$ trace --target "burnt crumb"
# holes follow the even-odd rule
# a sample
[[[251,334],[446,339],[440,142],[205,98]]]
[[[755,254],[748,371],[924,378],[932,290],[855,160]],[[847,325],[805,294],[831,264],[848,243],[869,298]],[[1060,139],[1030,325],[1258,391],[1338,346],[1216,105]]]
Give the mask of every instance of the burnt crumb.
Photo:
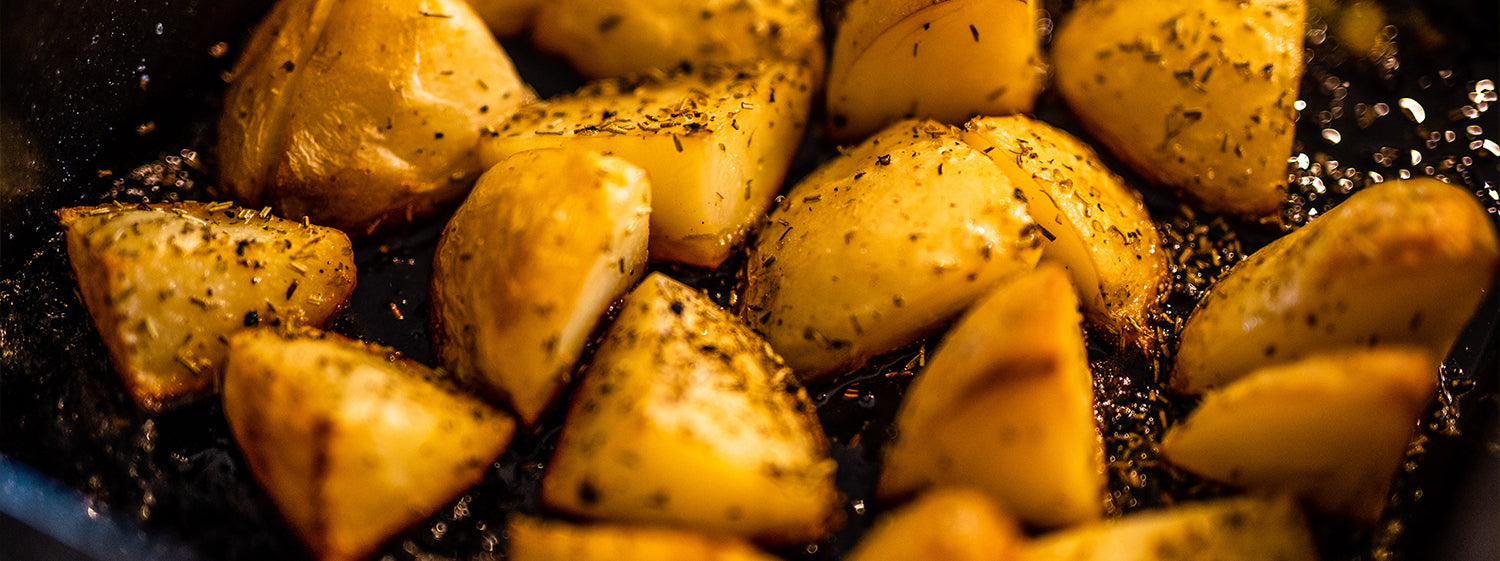
[[[670,310],[676,315],[682,315],[685,309],[684,303],[681,301],[673,301],[670,305]]]
[[[251,310],[246,313],[243,318],[243,325],[246,327],[255,327],[259,325],[260,319],[258,312],[254,310]]]

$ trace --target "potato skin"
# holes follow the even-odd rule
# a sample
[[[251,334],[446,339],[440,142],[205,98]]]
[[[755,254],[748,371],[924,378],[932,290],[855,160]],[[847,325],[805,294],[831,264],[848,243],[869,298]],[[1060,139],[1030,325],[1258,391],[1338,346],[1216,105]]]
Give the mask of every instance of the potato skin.
[[[467,192],[480,172],[477,145],[481,128],[508,117],[518,106],[534,97],[484,24],[463,2],[456,0],[281,0],[256,28],[234,72],[219,125],[220,193],[250,207],[271,206],[283,217],[302,218],[357,234],[427,216],[452,204]]]
[[[227,203],[184,202],[169,204],[74,207],[58,211],[78,289],[117,371],[139,407],[154,412],[211,393],[225,354],[224,338],[246,327],[260,325],[321,325],[342,310],[357,283],[350,239],[338,230],[292,222]]]
[[[518,153],[487,171],[445,228],[435,253],[430,293],[433,345],[438,360],[457,376],[507,399],[524,422],[533,423],[568,379],[590,333],[608,308],[644,275],[652,192],[644,170],[623,160],[576,148],[542,149]]]
[[[507,559],[514,561],[773,561],[780,559],[760,551],[740,539],[702,534],[664,527],[593,524],[582,525],[542,519],[516,514],[507,520]]]
[[[974,301],[1002,277],[1034,267],[1041,252],[1039,234],[1008,178],[988,157],[959,140],[952,128],[932,121],[905,121],[892,126],[820,167],[789,190],[749,249],[741,316],[772,344],[803,381],[837,374],[874,356],[921,337]]]
[[[1265,246],[1235,266],[1213,285],[1185,323],[1180,336],[1171,383],[1175,390],[1193,394],[1227,384],[1255,368],[1299,359],[1311,353],[1336,347],[1402,343],[1426,347],[1434,357],[1444,357],[1494,281],[1500,246],[1493,220],[1466,190],[1428,178],[1381,183],[1365,188],[1309,224]]]
[[[866,532],[847,557],[847,561],[905,561],[927,559],[953,561],[1011,560],[1018,556],[1025,539],[1016,520],[983,493],[968,488],[944,488],[922,495],[911,503],[882,517],[870,531]]]

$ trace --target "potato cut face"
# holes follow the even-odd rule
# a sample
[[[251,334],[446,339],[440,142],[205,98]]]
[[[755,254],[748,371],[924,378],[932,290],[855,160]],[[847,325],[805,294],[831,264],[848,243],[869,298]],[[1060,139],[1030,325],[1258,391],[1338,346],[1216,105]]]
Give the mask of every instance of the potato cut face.
[[[827,89],[830,137],[843,141],[857,141],[899,120],[914,118],[929,118],[956,125],[976,115],[1000,115],[1031,111],[1046,72],[1041,61],[1036,25],[1037,9],[1035,0],[950,0],[939,2],[927,0],[856,0],[847,4],[834,44]]]
[[[615,77],[657,69],[671,69],[683,64],[695,65],[780,60],[810,68],[810,75],[822,79],[824,63],[823,28],[817,0],[550,0],[542,3],[536,16],[533,40],[540,50],[566,58],[585,78]]]
[[[352,249],[348,237],[337,230],[289,221],[227,203],[184,202],[171,204],[74,207],[58,211],[78,289],[116,369],[138,406],[153,412],[212,392],[227,349],[227,338],[238,330],[259,325],[321,325],[343,308],[356,283]]]
[[[608,329],[576,395],[541,489],[544,503],[563,512],[608,521],[667,525],[717,534],[745,537],[768,543],[804,543],[825,538],[841,521],[842,513],[833,480],[835,466],[806,392],[765,342],[700,293],[660,273],[653,273],[625,299],[615,323]]]
[[[1279,222],[1287,178],[1287,162],[1294,140],[1295,108],[1303,65],[1303,25],[1307,9],[1304,0],[1253,0],[1229,3],[1219,0],[1176,0],[1153,2],[1102,0],[1082,3],[1063,20],[1052,44],[1056,89],[1092,135],[1129,166],[1210,212],[1232,214],[1250,221]]]
[[[1186,503],[1160,510],[1136,514],[1044,535],[1031,543],[1021,558],[1026,561],[1176,561],[1190,559],[1225,561],[1318,561],[1318,556],[1304,516],[1291,500],[1244,497],[1197,503]]]
[[[1167,460],[1205,477],[1256,491],[1294,493],[1323,512],[1375,523],[1384,507],[1391,484],[1424,408],[1434,396],[1438,377],[1437,361],[1426,351],[1413,346],[1335,351],[1257,371],[1207,395],[1185,421],[1168,432],[1161,445]]]
[[[1046,264],[999,286],[962,317],[907,392],[895,422],[897,437],[887,452],[877,492],[884,497],[900,496],[934,486],[969,486],[983,491],[1029,525],[1051,528],[1100,519],[1105,505],[1105,469],[1103,443],[1093,415],[1093,386],[1076,298],[1065,271],[1055,264]]]
[[[741,539],[703,534],[665,527],[594,524],[581,525],[558,521],[545,520],[523,515],[512,515],[507,522],[507,558],[516,561],[773,561],[780,559],[757,549]]]
[[[1170,289],[1170,270],[1160,237],[1140,195],[1104,166],[1086,143],[1053,126],[1024,116],[976,118],[965,124],[963,137],[970,145],[988,154],[1025,196],[1032,216],[1044,234],[1042,260],[1060,263],[1068,270],[1090,324],[1098,328],[1101,336],[1121,346],[1152,352],[1157,349],[1153,321],[1161,312],[1162,300]]]
[[[1267,245],[1230,269],[1210,290],[1183,325],[1171,385],[1180,392],[1197,393],[1227,384],[1258,367],[1296,360],[1310,354],[1345,346],[1374,346],[1378,344],[1409,344],[1425,347],[1435,357],[1444,357],[1469,319],[1495,279],[1499,243],[1493,221],[1469,192],[1433,179],[1382,182],[1361,190],[1310,224]]]
[[[908,505],[887,515],[865,534],[846,558],[850,561],[903,561],[923,559],[940,559],[950,561],[982,561],[1016,559],[1025,540],[1017,521],[1008,512],[1000,508],[984,493],[966,488],[945,488],[926,493]]]
[[[281,216],[332,226],[357,234],[426,216],[453,205],[466,194],[481,171],[478,148],[481,129],[510,115],[518,106],[534,97],[481,19],[462,0],[281,0],[255,29],[234,72],[219,125],[220,193],[248,206],[272,205]]]
[[[1041,252],[1039,234],[1012,182],[989,158],[960,140],[953,128],[931,121],[907,121],[897,124],[822,165],[789,191],[749,249],[741,317],[762,334],[804,381],[836,374],[923,336],[965,308],[1005,276],[1033,268]]]
[[[490,464],[510,442],[516,423],[479,399],[446,385],[437,373],[413,361],[400,358],[392,350],[309,329],[294,331],[260,329],[243,332],[233,337],[223,380],[223,412],[249,467],[292,528],[321,561],[353,561],[367,556],[392,535],[425,517],[480,480]]]
[[[445,229],[434,258],[431,292],[434,345],[439,361],[453,373],[508,399],[524,422],[533,422],[567,381],[587,339],[606,310],[644,275],[652,192],[644,170],[628,162],[575,147],[523,151],[505,159],[485,173]]]
[[[808,69],[779,62],[748,66],[720,66],[655,73],[593,83],[574,93],[526,106],[483,143],[483,160],[493,164],[517,152],[542,147],[572,146],[622,157],[648,170],[653,189],[650,250],[652,257],[711,268],[722,262],[779,191],[805,126],[813,87]]]

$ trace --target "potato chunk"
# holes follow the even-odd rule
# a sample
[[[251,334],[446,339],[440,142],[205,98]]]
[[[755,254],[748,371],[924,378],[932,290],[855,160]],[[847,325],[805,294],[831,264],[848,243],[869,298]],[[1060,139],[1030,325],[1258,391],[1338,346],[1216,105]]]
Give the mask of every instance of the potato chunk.
[[[1351,349],[1314,355],[1299,361],[1261,369],[1209,394],[1185,421],[1168,432],[1161,445],[1166,459],[1204,477],[1255,490],[1291,493],[1307,500],[1322,511],[1374,523],[1384,508],[1390,486],[1425,405],[1434,397],[1438,375],[1437,361],[1424,349],[1399,348]]]
[[[546,0],[467,0],[468,4],[485,23],[496,37],[502,39],[518,35],[532,27],[533,18],[542,5],[546,4]]]
[[[916,560],[975,561],[1010,560],[1018,557],[1024,539],[1019,525],[1009,513],[999,508],[985,493],[963,488],[947,488],[924,494],[912,503],[881,518],[847,556],[848,561],[909,561]]]
[[[1055,264],[1044,264],[1036,270],[1007,281],[965,313],[907,392],[894,424],[899,434],[888,449],[877,491],[883,497],[899,496],[931,486],[971,486],[983,491],[1028,524],[1041,527],[1065,526],[1101,518],[1105,502],[1105,467],[1103,443],[1093,415],[1093,387],[1077,299],[1065,272]]]
[[[923,336],[970,304],[1005,276],[1034,267],[1041,253],[1040,236],[1009,178],[989,158],[961,141],[952,128],[932,121],[905,121],[889,128],[821,166],[788,192],[748,251],[746,281],[741,316],[767,338],[803,381],[833,375]]]
[[[614,324],[608,329],[577,393],[542,486],[542,500],[549,506],[571,514],[612,521],[669,525],[718,534],[746,537],[770,543],[800,543],[825,538],[840,521],[842,513],[833,480],[835,466],[808,396],[770,347],[729,313],[717,307],[702,294],[660,273],[653,273],[627,297]]]
[[[715,536],[662,527],[613,525],[605,524],[581,525],[539,519],[522,515],[512,515],[507,522],[507,559],[515,561],[777,561],[777,558],[759,550],[738,538]]]
[[[1195,560],[1233,561],[1318,561],[1318,556],[1304,516],[1291,500],[1248,497],[1179,505],[1044,535],[1029,545],[1021,559],[1025,561],[1172,561]]]
[[[356,283],[353,255],[348,237],[337,230],[287,221],[265,213],[221,203],[182,202],[174,204],[97,206],[66,208],[57,212],[66,234],[70,262],[84,302],[118,372],[136,403],[150,412],[209,393],[222,365],[228,336],[242,328],[260,325],[321,325],[343,308]]]
[[[571,94],[527,106],[483,143],[483,158],[490,165],[522,150],[570,145],[618,156],[647,169],[653,188],[650,250],[652,257],[711,268],[723,261],[777,194],[802,137],[811,99],[811,76],[805,68],[775,62],[751,66],[680,69],[669,74],[655,73],[593,83]]]
[[[260,329],[244,331],[232,338],[223,381],[223,412],[233,435],[253,473],[291,527],[322,561],[352,561],[365,557],[394,533],[425,517],[480,480],[490,464],[510,442],[516,423],[477,398],[444,385],[435,371],[397,356],[392,350],[309,329],[297,332]]]
[[[845,5],[834,47],[827,87],[829,135],[839,141],[857,141],[901,119],[928,118],[956,125],[976,115],[1000,115],[1031,111],[1046,72],[1040,58],[1036,0],[855,0]]]
[[[965,124],[963,137],[970,145],[988,154],[1025,196],[1032,216],[1044,234],[1042,260],[1059,262],[1068,270],[1090,324],[1098,327],[1101,336],[1123,346],[1154,352],[1157,344],[1152,322],[1170,288],[1170,271],[1159,235],[1140,195],[1104,166],[1089,145],[1046,123],[1023,116],[976,118]]]
[[[1052,45],[1057,91],[1092,134],[1129,166],[1211,212],[1232,214],[1251,221],[1279,222],[1285,193],[1287,161],[1294,141],[1295,108],[1303,63],[1303,25],[1307,9],[1304,0],[1174,0],[1156,1],[1101,0],[1081,3],[1064,17]]]
[[[272,205],[281,216],[333,226],[355,234],[429,215],[462,199],[482,170],[477,151],[481,128],[504,119],[533,96],[480,18],[462,0],[280,0],[254,31],[234,71],[219,124],[220,192],[248,206]]]
[[[1375,184],[1357,193],[1306,226],[1267,245],[1232,268],[1209,291],[1185,323],[1180,337],[1172,383],[1178,391],[1196,393],[1228,383],[1258,367],[1296,360],[1314,352],[1350,345],[1411,344],[1425,347],[1435,357],[1444,357],[1494,281],[1500,246],[1494,222],[1469,192],[1431,178]]]
[[[651,192],[644,170],[623,160],[575,148],[541,149],[514,154],[486,172],[445,229],[434,257],[431,296],[433,345],[440,363],[460,377],[473,380],[508,399],[524,422],[532,423],[567,381],[589,335],[607,308],[644,276]]]
[[[669,69],[685,64],[743,63],[775,59],[807,67],[812,75],[821,80],[824,58],[822,22],[817,0],[550,0],[542,3],[536,17],[533,38],[539,49],[564,57],[586,78],[614,77],[656,69]]]

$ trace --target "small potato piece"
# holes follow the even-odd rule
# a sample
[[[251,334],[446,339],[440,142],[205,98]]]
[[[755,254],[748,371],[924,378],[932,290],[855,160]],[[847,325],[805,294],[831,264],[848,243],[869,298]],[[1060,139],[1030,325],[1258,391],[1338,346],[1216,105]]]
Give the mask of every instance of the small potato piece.
[[[605,334],[575,399],[542,485],[543,503],[562,512],[609,521],[666,525],[778,544],[823,540],[841,521],[840,499],[833,482],[835,465],[807,394],[769,346],[735,318],[695,290],[660,273],[653,273],[621,304],[619,317]]]
[[[433,345],[440,363],[461,378],[474,381],[508,399],[524,422],[533,423],[568,379],[591,331],[608,308],[644,275],[651,194],[645,171],[623,160],[572,147],[521,152],[505,159],[482,176],[470,196],[450,220],[436,249],[431,288]]]
[[[1048,528],[1072,525],[1101,518],[1105,502],[1105,464],[1103,444],[1093,413],[1093,387],[1076,296],[1062,267],[1049,263],[1004,283],[966,312],[942,343],[927,366],[909,388],[895,422],[898,437],[888,449],[877,491],[881,497],[901,496],[930,486],[957,485],[979,488],[1029,525]]]
[[[1495,279],[1500,246],[1493,220],[1468,191],[1431,179],[1384,182],[1361,190],[1310,224],[1267,245],[1232,268],[1209,291],[1186,322],[1181,333],[1171,385],[1180,392],[1197,393],[1226,384],[1259,367],[1296,360],[1314,352],[1351,345],[1409,344],[1422,346],[1439,359],[1445,355]]]
[[[1159,1],[1099,0],[1081,3],[1062,20],[1052,46],[1057,91],[1092,134],[1130,167],[1211,212],[1232,214],[1249,221],[1279,222],[1285,192],[1287,159],[1294,143],[1295,104],[1302,73],[1304,24],[1307,8],[1303,0],[1165,0]]]
[[[1015,187],[990,159],[961,141],[951,127],[931,121],[906,121],[893,126],[821,166],[788,192],[748,251],[746,281],[741,316],[768,339],[803,381],[833,375],[923,336],[961,311],[1005,276],[1033,268],[1040,255],[1040,238],[1023,202],[1014,196]]]
[[[1136,514],[1044,535],[1031,543],[1020,558],[1024,561],[1174,561],[1197,560],[1230,561],[1318,561],[1318,556],[1304,516],[1291,500],[1246,497],[1178,505],[1166,509]]]
[[[1045,75],[1039,51],[1039,38],[1036,31],[1037,8],[1036,0],[856,0],[846,5],[834,46],[828,81],[829,136],[841,141],[857,141],[900,119],[928,118],[957,125],[976,115],[1000,115],[1031,111]]]
[[[912,503],[881,518],[847,556],[847,561],[904,561],[927,560],[962,561],[1006,561],[1014,559],[1019,555],[1024,539],[1017,521],[982,492],[963,488],[947,488],[924,494]]]
[[[1286,492],[1305,499],[1321,511],[1374,523],[1385,505],[1389,488],[1426,404],[1434,397],[1438,375],[1437,361],[1424,349],[1396,347],[1346,350],[1315,355],[1302,360],[1262,369],[1208,394],[1184,422],[1169,431],[1161,444],[1163,455],[1171,462],[1207,478],[1258,491]]]
[[[515,422],[478,399],[443,384],[437,373],[384,348],[309,329],[295,332],[261,329],[244,331],[232,338],[223,381],[223,413],[252,473],[279,508],[287,523],[322,561],[351,561],[366,557],[391,535],[427,516],[478,481],[514,435]]]
[[[965,124],[963,137],[970,145],[988,154],[1025,196],[1032,216],[1044,235],[1042,260],[1059,262],[1068,270],[1090,324],[1099,327],[1100,335],[1120,345],[1154,353],[1157,339],[1152,324],[1170,287],[1170,270],[1160,237],[1139,193],[1106,168],[1089,145],[1046,123],[1023,116],[977,118]]]
[[[496,37],[502,39],[518,35],[531,28],[534,16],[541,6],[547,3],[546,0],[467,0],[468,4],[485,23]]]
[[[252,35],[234,71],[219,124],[220,192],[246,206],[272,205],[281,216],[333,226],[355,234],[376,230],[380,225],[407,222],[452,206],[466,194],[482,170],[477,152],[481,128],[504,119],[533,95],[482,21],[462,0],[280,0]]]
[[[821,79],[825,60],[822,23],[817,0],[549,0],[542,3],[535,19],[533,39],[540,50],[558,55],[569,61],[583,76],[590,78],[616,77],[656,69],[667,70],[683,64],[697,65],[778,60],[809,68],[810,75]]]
[[[652,258],[715,268],[743,238],[750,225],[760,218],[778,192],[802,137],[811,100],[811,76],[806,69],[778,62],[738,67],[718,66],[595,82],[574,93],[526,106],[483,144],[483,158],[490,165],[520,151],[542,147],[573,146],[618,156],[647,169],[653,187],[650,250]]]
[[[613,525],[603,524],[581,525],[539,519],[523,515],[512,515],[507,522],[507,559],[517,561],[774,561],[778,559],[737,538],[714,536],[662,527]]]
[[[226,351],[225,338],[240,329],[258,325],[322,325],[343,308],[356,283],[352,249],[348,237],[337,230],[293,222],[226,203],[185,202],[172,204],[72,207],[57,212],[65,232],[69,256],[82,298],[125,386],[140,407],[153,412],[212,392]]]

